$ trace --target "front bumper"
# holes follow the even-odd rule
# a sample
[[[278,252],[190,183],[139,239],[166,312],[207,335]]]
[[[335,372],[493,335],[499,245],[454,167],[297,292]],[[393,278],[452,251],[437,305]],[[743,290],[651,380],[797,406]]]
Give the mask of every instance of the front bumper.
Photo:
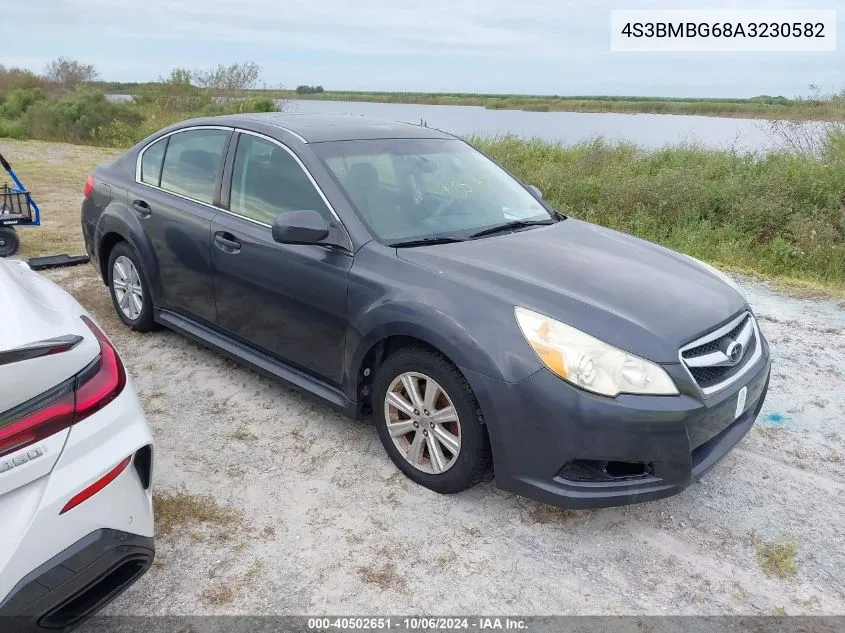
[[[497,485],[503,489],[556,506],[578,508],[617,506],[662,498],[678,493],[709,471],[751,428],[763,404],[768,387],[770,363],[768,346],[764,343],[764,354],[735,385],[704,399],[680,365],[665,366],[681,388],[681,395],[671,397],[623,395],[613,398],[599,397],[575,388],[544,369],[519,383],[509,383],[471,372],[465,372],[483,410],[493,449]],[[736,417],[738,391],[747,386],[747,396],[743,413]]]
[[[44,563],[20,580],[0,605],[0,629],[7,631],[31,631],[74,626],[101,608],[127,588],[146,572],[154,559],[154,542],[152,537],[142,536],[112,529],[101,529],[89,534]]]

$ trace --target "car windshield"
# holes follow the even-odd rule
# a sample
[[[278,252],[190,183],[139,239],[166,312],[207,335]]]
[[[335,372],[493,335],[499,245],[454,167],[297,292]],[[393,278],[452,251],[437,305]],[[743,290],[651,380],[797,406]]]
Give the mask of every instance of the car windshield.
[[[375,140],[343,141],[313,144],[313,149],[332,173],[362,219],[378,239],[388,244],[439,238],[463,239],[481,231],[501,225],[525,222],[552,221],[552,214],[518,182],[496,164],[462,141],[455,139],[379,139]]]

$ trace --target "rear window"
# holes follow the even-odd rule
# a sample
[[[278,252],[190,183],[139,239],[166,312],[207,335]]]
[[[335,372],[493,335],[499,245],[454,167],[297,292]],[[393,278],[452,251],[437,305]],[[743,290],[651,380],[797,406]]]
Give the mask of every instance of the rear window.
[[[161,174],[160,188],[164,189],[210,205],[213,201],[216,178],[221,161],[226,141],[230,133],[229,130],[205,129],[180,132],[169,137]]]
[[[141,179],[144,183],[156,186],[160,184],[162,165],[167,144],[169,137],[158,141],[146,149],[144,152],[141,164]]]

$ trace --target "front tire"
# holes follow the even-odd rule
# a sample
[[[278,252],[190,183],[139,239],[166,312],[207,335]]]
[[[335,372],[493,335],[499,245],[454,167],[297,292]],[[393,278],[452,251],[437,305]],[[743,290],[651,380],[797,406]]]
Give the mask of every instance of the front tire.
[[[138,332],[148,332],[154,329],[153,308],[149,287],[137,256],[132,248],[125,242],[119,242],[112,250],[109,257],[108,270],[109,289],[116,312],[125,325]]]
[[[443,356],[425,347],[413,347],[403,349],[388,357],[378,370],[374,385],[374,415],[381,442],[394,464],[411,480],[438,493],[447,494],[461,492],[478,484],[490,468],[492,462],[489,441],[477,401],[467,381],[456,367]]]

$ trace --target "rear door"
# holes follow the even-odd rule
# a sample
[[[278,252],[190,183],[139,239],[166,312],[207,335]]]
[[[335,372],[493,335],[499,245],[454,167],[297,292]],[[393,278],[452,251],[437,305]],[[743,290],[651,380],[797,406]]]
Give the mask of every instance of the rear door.
[[[157,301],[158,305],[212,324],[216,318],[211,273],[210,233],[211,222],[217,213],[223,160],[232,132],[231,128],[209,126],[182,130],[162,138],[142,151],[136,185],[129,192],[129,207],[139,216],[156,252],[159,268],[161,295]]]
[[[346,294],[352,255],[348,251],[321,245],[299,245],[279,244],[272,239],[271,224],[278,213],[309,209],[318,211],[331,223],[344,230],[292,151],[276,141],[243,132],[238,135],[229,187],[225,186],[228,210],[220,212],[212,222],[212,256],[218,325],[225,330],[245,342],[335,385],[341,382],[346,328]]]

